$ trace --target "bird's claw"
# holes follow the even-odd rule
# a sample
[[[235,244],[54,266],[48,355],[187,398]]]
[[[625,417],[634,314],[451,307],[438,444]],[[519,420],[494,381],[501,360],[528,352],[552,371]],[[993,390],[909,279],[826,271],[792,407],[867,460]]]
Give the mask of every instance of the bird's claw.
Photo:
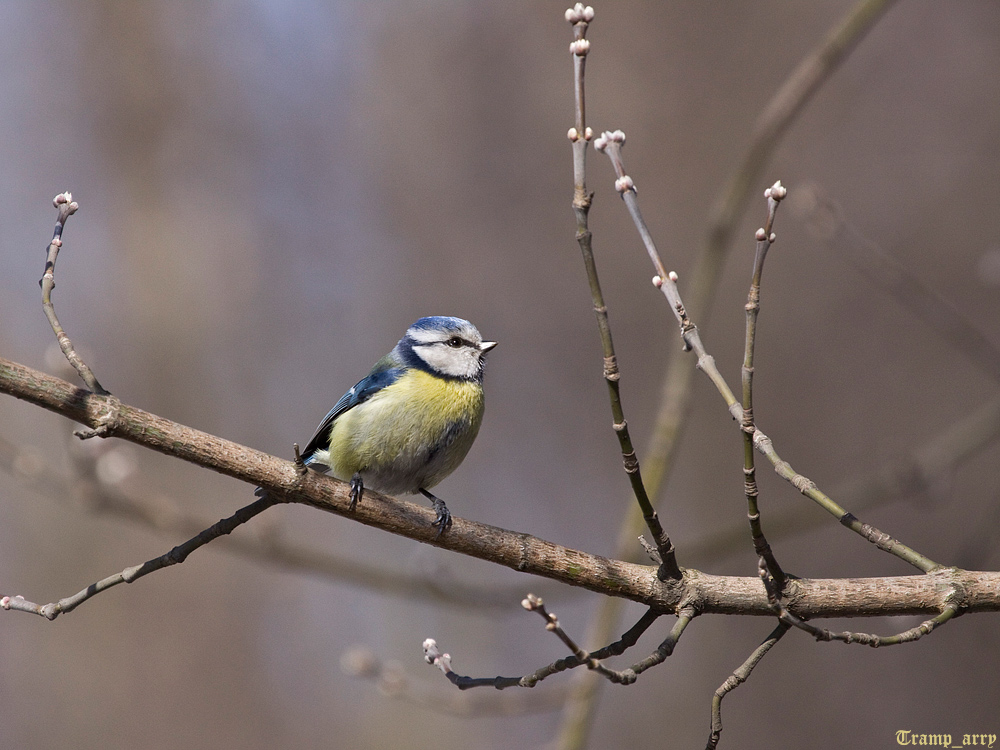
[[[351,500],[349,510],[353,512],[362,498],[364,490],[364,485],[363,480],[360,474],[356,473],[352,478],[350,486],[350,498]]]
[[[436,514],[436,519],[431,526],[438,528],[438,532],[436,538],[440,538],[441,534],[452,526],[452,517],[450,512],[443,501],[435,497],[431,501]]]

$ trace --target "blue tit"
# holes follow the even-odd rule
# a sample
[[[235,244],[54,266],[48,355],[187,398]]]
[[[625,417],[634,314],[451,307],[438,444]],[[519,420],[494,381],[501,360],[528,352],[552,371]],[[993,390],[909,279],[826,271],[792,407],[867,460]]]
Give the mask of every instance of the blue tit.
[[[431,501],[437,514],[434,524],[441,533],[451,525],[451,516],[444,502],[428,492],[462,463],[478,434],[484,410],[483,375],[486,355],[498,342],[486,341],[469,321],[454,317],[433,316],[417,319],[391,352],[378,361],[367,376],[346,392],[322,421],[301,456],[310,467],[351,483],[351,510],[361,499],[366,487],[385,494],[420,493]]]

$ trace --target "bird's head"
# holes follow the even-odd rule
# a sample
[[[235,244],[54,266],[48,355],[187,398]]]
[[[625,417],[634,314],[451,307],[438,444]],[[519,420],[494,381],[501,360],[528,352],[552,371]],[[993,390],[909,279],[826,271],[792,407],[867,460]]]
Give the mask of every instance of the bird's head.
[[[483,340],[481,335],[474,325],[461,318],[441,316],[419,318],[408,330],[397,346],[399,352],[410,364],[446,377],[473,380],[481,378],[485,362],[485,355],[496,346],[497,342]]]

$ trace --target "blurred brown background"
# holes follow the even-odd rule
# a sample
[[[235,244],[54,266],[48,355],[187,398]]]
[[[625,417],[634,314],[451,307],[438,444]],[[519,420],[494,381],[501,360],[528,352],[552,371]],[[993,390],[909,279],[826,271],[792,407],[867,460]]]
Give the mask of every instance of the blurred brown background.
[[[0,5],[0,354],[44,370],[51,341],[36,287],[54,217],[51,196],[69,188],[83,208],[68,224],[54,299],[63,323],[105,386],[128,403],[281,456],[306,439],[328,408],[422,314],[460,315],[502,343],[490,359],[486,424],[467,462],[439,488],[453,513],[610,555],[627,494],[601,375],[600,351],[570,210],[572,95],[566,2],[256,2],[7,2]],[[554,736],[559,713],[473,719],[445,717],[389,698],[340,672],[340,654],[357,643],[402,663],[416,685],[453,697],[441,674],[421,663],[420,641],[435,636],[460,672],[481,676],[522,674],[564,654],[561,645],[517,605],[484,613],[400,599],[246,561],[209,548],[181,566],[108,593],[53,623],[9,612],[0,619],[0,746],[6,748],[541,747]],[[756,193],[780,177],[791,191],[813,179],[839,202],[852,223],[954,303],[990,339],[1000,345],[1000,176],[995,155],[1000,122],[1000,5],[911,0],[892,9],[791,127]],[[793,466],[831,490],[919,446],[996,395],[998,384],[809,232],[804,219],[783,208],[765,279],[755,384],[758,422]],[[851,2],[656,2],[597,4],[587,76],[590,123],[628,132],[625,158],[668,266],[686,277],[714,198],[748,142],[753,120],[789,71],[847,11]],[[793,632],[725,704],[723,747],[768,748],[784,737],[811,748],[894,747],[896,730],[999,733],[998,619],[981,615],[961,619],[914,645],[875,650],[814,642]],[[71,495],[40,492],[14,474],[0,474],[0,588],[44,603],[181,542],[84,509]],[[629,688],[605,689],[592,748],[701,746],[707,736],[712,692],[772,627],[765,620],[707,617],[690,626],[674,657]],[[621,361],[626,412],[643,456],[668,354],[679,346],[672,317],[649,282],[651,268],[613,188],[610,166],[591,152],[592,230]],[[740,439],[713,388],[699,375],[691,424],[660,513],[682,562],[715,573],[755,575],[751,544],[695,560],[684,552],[711,531],[744,523]],[[1000,448],[979,452],[928,496],[866,512],[866,519],[942,563],[994,569]],[[541,590],[571,633],[581,637],[598,599],[415,544],[301,507],[269,511],[285,537],[384,566]],[[131,447],[129,486],[217,519],[250,500],[251,487]],[[762,198],[746,214],[712,310],[692,311],[730,384],[738,386],[752,232],[764,220]],[[775,544],[784,567],[801,576],[869,576],[912,572],[832,522]],[[66,473],[66,420],[5,397],[0,400],[3,439],[43,451],[51,472]],[[764,512],[808,502],[766,470],[761,479]],[[838,627],[893,633],[915,621],[839,622]],[[668,628],[658,623],[629,662],[653,650]]]

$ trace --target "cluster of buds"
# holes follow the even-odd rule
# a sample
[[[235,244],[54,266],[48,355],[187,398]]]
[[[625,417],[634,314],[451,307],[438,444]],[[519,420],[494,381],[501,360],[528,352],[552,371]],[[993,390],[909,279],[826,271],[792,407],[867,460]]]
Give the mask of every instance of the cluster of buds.
[[[616,130],[614,131],[605,131],[594,143],[595,147],[598,151],[603,153],[609,144],[614,143],[624,146],[626,137],[622,130]]]
[[[590,6],[584,6],[583,3],[576,3],[574,7],[567,9],[565,13],[565,18],[570,24],[574,24],[582,22],[588,23],[592,21],[595,15],[594,9]]]
[[[423,643],[424,659],[429,664],[438,667],[443,673],[447,674],[452,671],[450,664],[450,655],[446,653],[441,653],[435,640],[428,637]]]

